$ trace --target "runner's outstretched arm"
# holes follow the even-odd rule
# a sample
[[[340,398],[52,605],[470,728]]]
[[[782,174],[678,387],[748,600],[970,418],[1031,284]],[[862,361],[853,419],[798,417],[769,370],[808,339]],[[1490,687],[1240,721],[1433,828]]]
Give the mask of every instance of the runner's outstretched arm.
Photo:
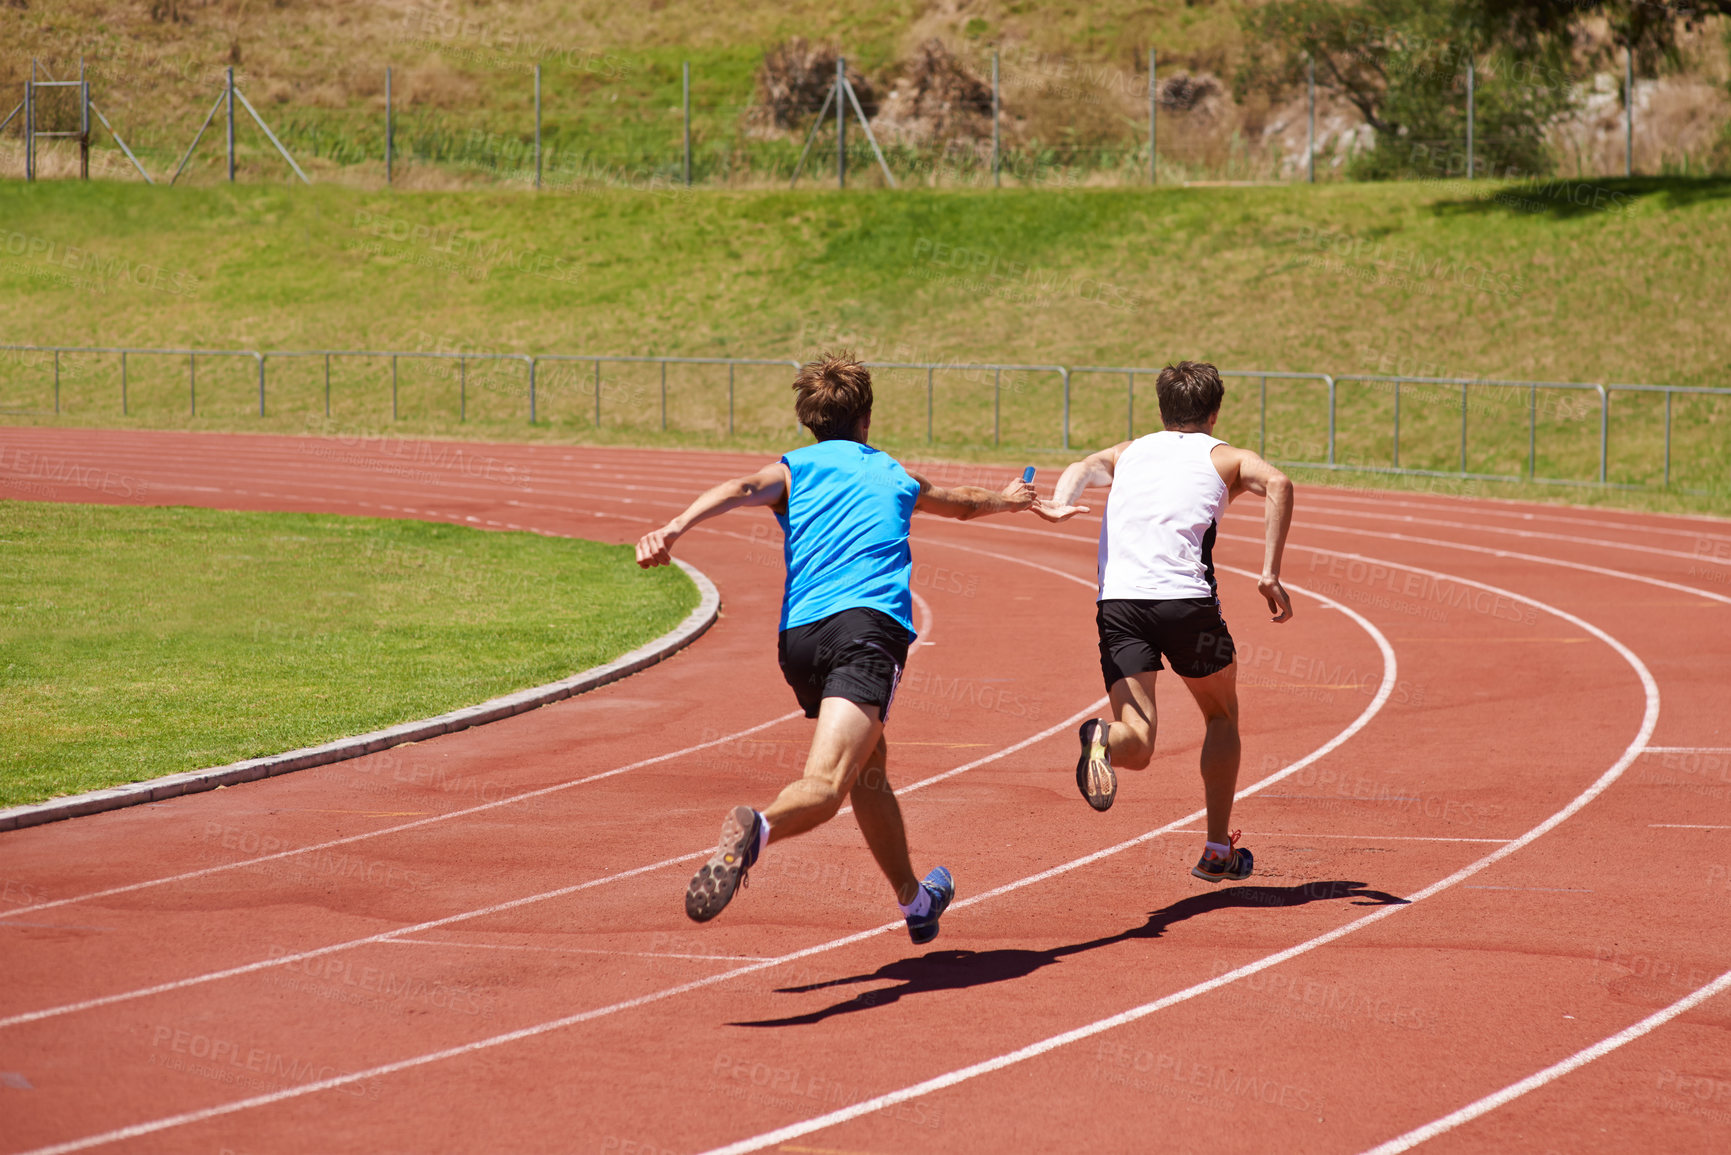
[[[675,541],[687,530],[701,521],[742,506],[774,505],[783,500],[789,487],[790,479],[787,467],[778,461],[751,475],[724,482],[703,493],[684,511],[661,528],[644,535],[636,545],[636,560],[639,567],[650,568],[671,563],[671,549]]]
[[[1032,485],[1017,478],[996,492],[977,486],[961,486],[949,488],[934,487],[922,477],[910,474],[921,488],[914,509],[938,516],[966,520],[997,513],[1018,511],[1033,508],[1038,501],[1037,493]]]
[[[1274,622],[1284,622],[1293,616],[1290,598],[1279,579],[1284,547],[1291,523],[1294,500],[1294,486],[1288,477],[1253,451],[1221,444],[1212,451],[1218,466],[1224,465],[1223,476],[1227,481],[1230,497],[1235,498],[1241,493],[1248,492],[1264,497],[1265,535],[1265,562],[1257,587],[1267,601]]]
[[[1118,457],[1132,443],[1125,441],[1095,453],[1067,467],[1061,476],[1050,501],[1038,503],[1035,507],[1036,514],[1046,520],[1053,522],[1061,522],[1080,513],[1089,512],[1090,507],[1074,504],[1084,490],[1093,487],[1109,487],[1112,483]]]

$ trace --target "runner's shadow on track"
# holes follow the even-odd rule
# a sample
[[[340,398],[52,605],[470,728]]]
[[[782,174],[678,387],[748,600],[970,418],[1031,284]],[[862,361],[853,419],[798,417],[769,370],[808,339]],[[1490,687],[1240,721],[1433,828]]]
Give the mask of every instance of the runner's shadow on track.
[[[1353,905],[1380,906],[1404,904],[1408,901],[1353,880],[1328,880],[1288,887],[1244,886],[1188,897],[1151,913],[1144,924],[1105,937],[1045,950],[1002,949],[985,951],[941,950],[889,963],[874,972],[779,989],[777,993],[802,993],[880,981],[899,981],[899,986],[865,991],[848,1000],[814,1012],[782,1018],[730,1023],[734,1026],[779,1027],[816,1024],[834,1016],[892,1004],[911,994],[960,989],[1023,978],[1066,957],[1132,940],[1159,938],[1173,924],[1218,910],[1248,907],[1273,908],[1301,906],[1320,901],[1352,900]]]

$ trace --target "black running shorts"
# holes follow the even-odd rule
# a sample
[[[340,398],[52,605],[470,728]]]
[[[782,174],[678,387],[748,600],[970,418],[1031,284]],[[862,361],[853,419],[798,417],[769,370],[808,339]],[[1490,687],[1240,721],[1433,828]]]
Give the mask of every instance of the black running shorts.
[[[779,635],[778,656],[783,673],[808,718],[817,718],[822,698],[839,697],[859,704],[878,706],[881,720],[886,720],[906,659],[911,638],[908,631],[889,615],[875,609],[849,608],[815,622],[783,630]]]
[[[1176,674],[1190,678],[1206,677],[1231,665],[1236,651],[1215,597],[1201,597],[1188,599],[1156,600],[1106,599],[1097,603],[1097,623],[1102,673],[1108,691],[1116,681],[1141,673],[1163,669],[1162,654]]]

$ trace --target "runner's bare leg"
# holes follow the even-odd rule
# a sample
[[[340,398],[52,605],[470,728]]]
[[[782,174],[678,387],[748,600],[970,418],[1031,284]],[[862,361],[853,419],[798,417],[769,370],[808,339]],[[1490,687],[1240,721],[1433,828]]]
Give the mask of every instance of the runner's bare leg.
[[[1200,762],[1208,813],[1208,840],[1218,844],[1228,844],[1230,821],[1241,755],[1236,688],[1236,667],[1234,663],[1205,678],[1182,678],[1203,713],[1206,727]]]
[[[1148,671],[1117,680],[1109,690],[1112,719],[1107,735],[1108,751],[1114,767],[1135,770],[1145,769],[1152,758],[1157,727],[1157,714],[1155,700],[1155,682],[1158,671]]]
[[[821,702],[817,724],[802,778],[788,785],[763,813],[771,828],[769,839],[771,843],[806,832],[830,820],[840,808],[858,772],[882,739],[882,727],[877,706],[861,705],[840,697],[825,697]]]
[[[887,776],[887,745],[882,735],[852,787],[850,797],[859,826],[880,868],[895,889],[898,903],[911,904],[918,893],[919,883],[912,868],[900,808]]]

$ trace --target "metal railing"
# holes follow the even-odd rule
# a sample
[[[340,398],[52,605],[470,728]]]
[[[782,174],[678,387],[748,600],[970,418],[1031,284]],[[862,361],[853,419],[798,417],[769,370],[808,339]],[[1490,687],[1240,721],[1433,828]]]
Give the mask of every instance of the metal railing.
[[[1282,464],[1332,470],[1546,483],[1611,485],[1609,472],[1614,394],[1663,394],[1663,485],[1670,486],[1673,473],[1673,403],[1676,395],[1704,395],[1731,398],[1731,388],[1533,381],[1250,370],[1220,370],[1223,377],[1258,381],[1258,449],[1268,457],[1271,382],[1313,383],[1326,388],[1326,441],[1319,444],[1322,460],[1280,455],[1270,458]],[[736,436],[736,370],[743,367],[800,368],[792,359],[529,353],[442,352],[395,350],[246,350],[0,344],[0,353],[39,354],[51,364],[55,415],[61,411],[62,356],[74,354],[118,355],[121,414],[129,416],[128,359],[142,356],[186,359],[189,415],[198,413],[197,369],[200,358],[251,358],[256,366],[257,412],[263,418],[268,412],[269,364],[272,360],[323,359],[324,415],[331,416],[332,359],[376,359],[391,363],[391,420],[399,420],[399,362],[406,359],[457,362],[458,420],[467,421],[469,362],[514,362],[524,366],[523,387],[529,423],[538,423],[537,379],[542,363],[586,363],[593,366],[592,424],[600,429],[603,419],[603,363],[659,366],[660,430],[668,429],[667,371],[670,365],[727,366],[727,436]],[[1159,374],[1157,367],[914,361],[867,361],[869,368],[925,372],[925,440],[936,443],[937,374],[947,372],[992,373],[992,445],[1002,444],[1002,374],[1053,374],[1061,388],[1060,445],[1071,448],[1073,383],[1080,375],[1124,376],[1124,436],[1136,436],[1136,378]],[[1538,475],[1540,390],[1597,396],[1599,413],[1597,476],[1592,481]],[[1473,472],[1469,467],[1471,393],[1475,388],[1526,392],[1527,450],[1521,473]],[[1414,386],[1459,388],[1458,469],[1429,469],[1402,465],[1402,388]],[[1341,386],[1365,385],[1392,393],[1389,464],[1341,460],[1337,450]],[[1731,464],[1730,450],[1721,464]]]

